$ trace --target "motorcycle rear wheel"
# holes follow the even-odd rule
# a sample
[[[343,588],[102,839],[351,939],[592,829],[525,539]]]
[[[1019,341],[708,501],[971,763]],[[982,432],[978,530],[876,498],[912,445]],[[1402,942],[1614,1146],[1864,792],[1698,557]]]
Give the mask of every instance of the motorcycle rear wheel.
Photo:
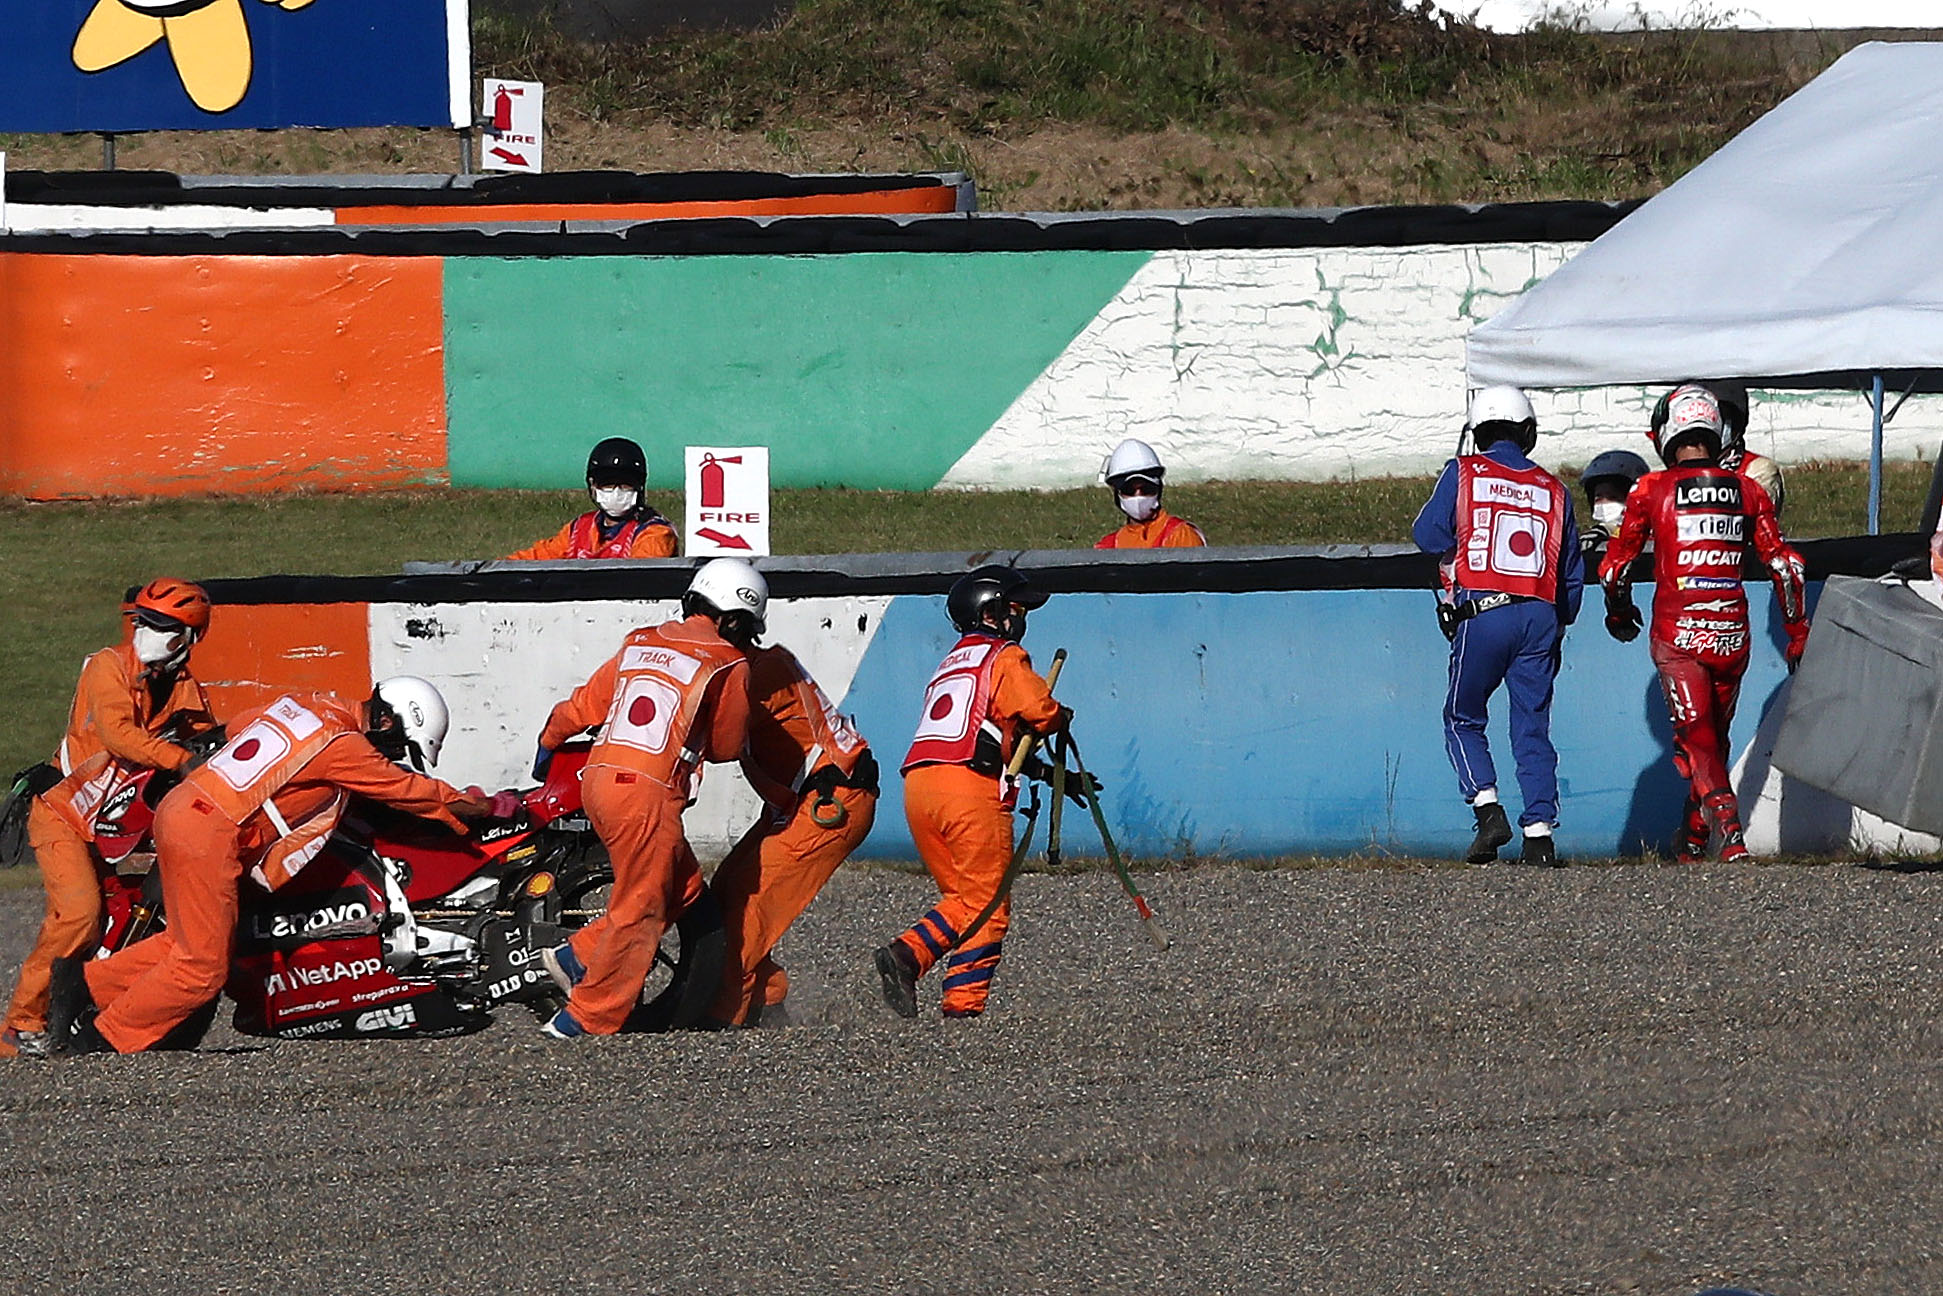
[[[705,885],[701,897],[667,928],[642,991],[641,1002],[622,1029],[627,1032],[659,1032],[700,1027],[704,1022],[719,988],[727,948],[721,910],[712,892]],[[585,851],[580,859],[560,876],[561,925],[571,932],[605,914],[614,878],[605,849],[597,846]]]

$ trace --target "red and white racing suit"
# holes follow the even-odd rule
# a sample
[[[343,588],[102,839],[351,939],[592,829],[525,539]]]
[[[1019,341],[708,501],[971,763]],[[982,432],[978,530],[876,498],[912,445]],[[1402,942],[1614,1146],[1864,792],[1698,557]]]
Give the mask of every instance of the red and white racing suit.
[[[1623,525],[1609,547],[1599,575],[1611,598],[1630,599],[1628,571],[1649,540],[1653,543],[1655,588],[1649,644],[1674,726],[1674,765],[1690,783],[1683,848],[1697,854],[1707,837],[1703,808],[1726,837],[1741,832],[1740,814],[1728,775],[1728,734],[1752,639],[1741,568],[1749,544],[1768,568],[1780,599],[1789,640],[1788,661],[1797,661],[1807,634],[1803,561],[1781,536],[1771,500],[1761,486],[1739,473],[1706,463],[1649,473],[1636,483],[1628,497]]]

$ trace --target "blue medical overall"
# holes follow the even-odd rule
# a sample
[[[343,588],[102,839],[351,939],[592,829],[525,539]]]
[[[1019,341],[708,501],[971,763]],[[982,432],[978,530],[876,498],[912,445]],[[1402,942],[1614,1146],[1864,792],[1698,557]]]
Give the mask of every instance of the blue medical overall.
[[[1509,697],[1512,750],[1524,806],[1520,825],[1557,824],[1557,755],[1549,735],[1550,711],[1563,631],[1577,616],[1583,589],[1583,565],[1570,493],[1561,481],[1537,468],[1511,441],[1500,440],[1480,455],[1449,461],[1412,529],[1418,548],[1450,559],[1455,571],[1450,597],[1461,606],[1484,597],[1495,604],[1460,622],[1452,644],[1447,698],[1443,714],[1447,750],[1467,804],[1498,782],[1485,732],[1490,696],[1503,684]],[[1514,500],[1511,507],[1490,507],[1493,489]],[[1460,507],[1460,493],[1474,493],[1469,507]],[[1468,534],[1458,534],[1468,518]]]

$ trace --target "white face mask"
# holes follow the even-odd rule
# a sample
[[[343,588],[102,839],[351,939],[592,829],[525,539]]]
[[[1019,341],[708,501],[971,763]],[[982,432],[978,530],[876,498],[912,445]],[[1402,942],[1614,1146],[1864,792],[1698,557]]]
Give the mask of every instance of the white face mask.
[[[135,653],[142,664],[152,666],[166,663],[180,655],[185,657],[190,641],[188,629],[160,630],[139,624],[134,627],[133,642]]]
[[[639,502],[640,494],[634,488],[626,486],[595,487],[592,492],[594,501],[602,512],[613,518],[623,517],[634,509]]]
[[[1160,502],[1158,495],[1116,495],[1117,501],[1122,512],[1136,523],[1144,523],[1152,519],[1158,511]]]
[[[1625,512],[1625,503],[1621,501],[1602,501],[1593,502],[1591,511],[1594,522],[1610,535],[1616,535],[1623,523]]]

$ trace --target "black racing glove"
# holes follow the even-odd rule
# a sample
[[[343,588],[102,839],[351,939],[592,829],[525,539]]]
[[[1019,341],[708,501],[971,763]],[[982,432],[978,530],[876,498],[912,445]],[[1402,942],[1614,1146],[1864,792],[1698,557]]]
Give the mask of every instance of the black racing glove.
[[[1619,642],[1631,642],[1637,638],[1643,625],[1643,617],[1634,602],[1629,587],[1611,586],[1606,588],[1606,612],[1605,623],[1608,633]]]
[[[1102,786],[1097,777],[1088,772],[1067,770],[1065,796],[1083,808],[1089,805],[1089,798],[1099,792]],[[1028,757],[1021,769],[1022,776],[1051,785],[1054,773],[1053,765],[1037,756]]]

